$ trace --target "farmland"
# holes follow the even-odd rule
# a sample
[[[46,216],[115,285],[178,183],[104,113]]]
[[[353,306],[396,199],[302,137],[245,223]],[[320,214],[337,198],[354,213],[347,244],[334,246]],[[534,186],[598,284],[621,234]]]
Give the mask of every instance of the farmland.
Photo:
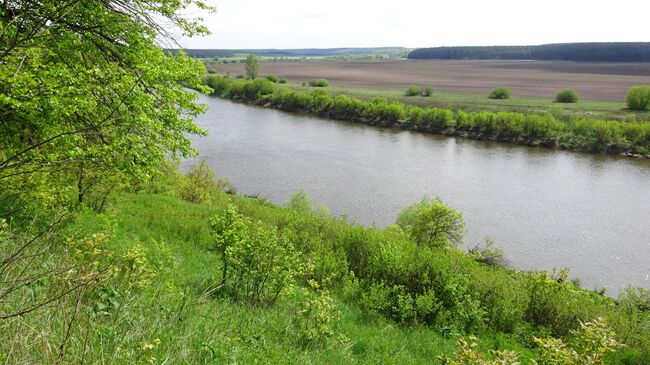
[[[567,108],[611,114],[603,117],[619,117],[626,112],[624,101],[627,90],[633,85],[650,83],[650,63],[599,63],[548,61],[497,61],[384,60],[367,62],[351,61],[330,62],[324,61],[289,62],[262,62],[261,75],[273,74],[285,77],[292,83],[297,84],[315,78],[326,78],[332,86],[330,92],[347,94],[360,97],[379,96],[401,98],[403,89],[412,84],[432,87],[435,92],[432,98],[415,98],[407,101],[415,104],[441,106],[450,105],[468,109],[510,109],[549,108],[556,92],[567,87],[576,88],[583,101]],[[512,90],[513,98],[508,100],[490,100],[485,97],[494,86],[507,85]],[[243,64],[213,64],[206,67],[220,73],[234,75],[243,73]]]

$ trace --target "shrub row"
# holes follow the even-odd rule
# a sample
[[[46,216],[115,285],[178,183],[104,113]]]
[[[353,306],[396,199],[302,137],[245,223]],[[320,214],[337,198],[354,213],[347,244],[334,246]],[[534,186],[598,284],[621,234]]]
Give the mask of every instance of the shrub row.
[[[426,324],[438,329],[443,333],[477,333],[485,330],[512,333],[521,342],[535,346],[533,339],[551,336],[566,338],[583,323],[602,316],[630,347],[626,354],[633,363],[650,354],[650,337],[644,330],[650,323],[650,312],[645,291],[631,291],[618,302],[595,292],[581,289],[568,279],[566,271],[554,272],[523,272],[481,264],[466,253],[452,246],[452,240],[443,246],[422,244],[409,228],[393,225],[381,229],[351,224],[343,219],[333,218],[321,210],[314,211],[305,195],[300,194],[293,197],[288,210],[269,209],[242,201],[237,202],[239,212],[273,223],[301,254],[306,266],[310,268],[304,272],[303,279],[340,292],[344,299],[359,306],[366,316],[385,316],[403,324]],[[398,224],[415,227],[419,218],[427,217],[432,213],[437,217],[454,211],[438,201],[424,201],[404,210]],[[450,221],[462,220],[455,212]]]
[[[567,122],[558,119],[551,114],[527,114],[515,112],[476,112],[454,111],[442,108],[430,108],[408,105],[397,101],[377,98],[367,101],[343,95],[333,96],[323,90],[315,90],[310,93],[298,92],[266,80],[245,81],[241,80],[232,80],[218,75],[206,75],[203,82],[214,90],[213,95],[255,104],[259,104],[290,112],[303,112],[318,116],[387,127],[395,127],[449,135],[459,135],[471,138],[496,140],[528,145],[538,145],[594,152],[623,153],[650,155],[650,122],[626,122],[584,119],[573,119]]]
[[[405,90],[404,95],[408,97],[415,96],[421,96],[428,97],[432,95],[434,90],[430,87],[422,87],[422,88],[415,85],[411,85]]]

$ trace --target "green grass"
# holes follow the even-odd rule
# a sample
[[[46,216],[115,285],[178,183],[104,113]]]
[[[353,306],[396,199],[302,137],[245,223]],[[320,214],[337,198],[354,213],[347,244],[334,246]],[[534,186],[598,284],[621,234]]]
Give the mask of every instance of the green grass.
[[[170,250],[174,264],[158,274],[148,287],[141,292],[119,298],[120,309],[105,317],[96,317],[91,310],[78,314],[79,327],[74,325],[65,356],[66,362],[79,363],[82,359],[87,363],[177,363],[208,364],[214,363],[373,364],[431,364],[437,356],[454,353],[458,334],[446,337],[434,329],[426,326],[402,326],[383,318],[369,318],[356,306],[345,302],[339,295],[334,295],[334,306],[342,314],[336,329],[337,335],[325,344],[305,347],[296,342],[291,331],[291,320],[299,299],[289,294],[282,296],[273,308],[249,308],[203,292],[219,274],[220,263],[217,255],[209,251],[211,240],[208,220],[232,201],[240,210],[273,220],[283,209],[248,198],[219,195],[213,206],[190,204],[169,196],[124,194],[106,213],[83,211],[66,230],[66,235],[80,237],[102,232],[110,234],[105,247],[116,253],[124,253],[137,243],[149,249],[159,248],[161,244]],[[58,349],[46,348],[63,340],[65,316],[61,312],[45,310],[16,321],[24,327],[14,332],[0,334],[0,355],[4,350],[14,362],[51,363],[58,358]],[[513,337],[485,333],[482,346],[486,349],[503,347],[528,353]],[[47,337],[49,341],[21,347],[28,338]],[[84,323],[84,319],[93,323],[90,332]],[[89,340],[84,344],[84,336],[89,333]],[[145,348],[154,343],[154,349]]]
[[[154,273],[145,287],[136,288],[128,284],[138,279],[138,275],[100,283],[41,310],[0,323],[0,359],[7,358],[13,363],[53,363],[61,359],[60,344],[65,343],[64,363],[165,363],[208,364],[218,363],[265,364],[433,364],[438,356],[452,355],[457,349],[456,341],[464,334],[454,326],[410,324],[402,324],[381,315],[371,315],[360,307],[358,299],[349,297],[345,284],[339,283],[330,289],[334,310],[341,314],[334,328],[335,334],[323,342],[305,346],[293,324],[297,312],[305,300],[300,280],[294,290],[283,293],[273,307],[255,308],[233,302],[210,291],[220,278],[221,261],[213,250],[210,219],[232,205],[241,213],[273,226],[285,226],[295,218],[296,211],[274,205],[258,199],[230,195],[217,191],[206,205],[188,203],[172,196],[148,194],[121,194],[105,213],[82,210],[63,232],[65,237],[86,237],[105,232],[108,237],[102,246],[114,258],[124,257],[136,247],[143,247]],[[523,324],[510,334],[485,327],[474,330],[481,350],[506,349],[518,352],[523,363],[529,363],[537,351],[531,347],[531,336],[541,333]],[[351,226],[344,221],[315,217],[295,232],[313,241],[317,248],[319,240],[342,242],[340,238],[364,232],[377,239],[390,237],[372,229]],[[503,269],[490,269],[476,264],[459,252],[439,253],[456,259],[446,263],[450,275],[460,275],[465,270],[478,270],[495,278],[516,274]],[[101,293],[106,293],[116,305],[105,311],[98,311],[98,304],[106,302]],[[152,265],[160,258],[164,265]]]
[[[617,102],[586,100],[581,100],[577,103],[571,104],[562,104],[554,102],[552,98],[523,97],[515,95],[508,99],[489,99],[486,94],[448,92],[434,89],[430,97],[417,96],[413,97],[405,97],[403,89],[388,89],[334,86],[323,88],[334,95],[346,95],[366,100],[376,97],[398,100],[408,104],[423,106],[439,107],[475,111],[487,110],[492,111],[510,111],[536,113],[552,112],[569,117],[585,117],[597,119],[613,119],[620,120],[634,116],[640,120],[650,120],[650,113],[628,110],[625,102]],[[298,83],[287,83],[286,85],[297,91],[309,92],[311,89]]]
[[[114,327],[105,345],[96,344],[86,356],[86,360],[98,361],[119,346],[123,349],[137,349],[140,342],[159,338],[162,342],[151,355],[157,359],[169,359],[173,362],[206,363],[237,362],[241,363],[386,364],[430,364],[438,355],[454,353],[458,336],[444,337],[435,330],[424,326],[403,327],[383,318],[367,319],[356,306],[345,303],[340,297],[335,296],[335,307],[343,314],[336,331],[348,339],[340,341],[334,339],[325,345],[305,348],[294,343],[286,330],[295,309],[294,299],[288,296],[282,297],[277,305],[270,309],[254,309],[234,304],[224,300],[202,295],[202,289],[219,274],[220,263],[216,255],[208,251],[211,241],[208,222],[210,217],[223,208],[228,200],[225,196],[212,207],[187,203],[171,197],[156,195],[122,195],[115,206],[105,213],[84,212],[69,229],[67,233],[77,236],[90,235],[97,232],[110,232],[109,247],[116,252],[124,251],[137,242],[146,245],[152,242],[162,242],[170,248],[176,264],[173,270],[158,278],[155,284],[142,295],[129,304],[128,319]],[[256,200],[233,196],[233,200],[242,212],[254,210],[257,216],[274,217],[280,208],[261,204]],[[486,334],[484,347],[504,347],[526,352],[515,340],[506,336]],[[185,293],[185,312],[179,314],[182,301],[178,293]],[[172,287],[174,291],[167,291],[164,287]]]

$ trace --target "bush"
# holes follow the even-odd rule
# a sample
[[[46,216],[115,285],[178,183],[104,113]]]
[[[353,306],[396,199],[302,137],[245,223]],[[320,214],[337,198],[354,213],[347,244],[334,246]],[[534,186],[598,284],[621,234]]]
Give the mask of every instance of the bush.
[[[433,89],[430,87],[425,87],[421,89],[421,94],[422,96],[427,97],[431,96],[433,93]]]
[[[635,86],[630,88],[627,94],[626,101],[629,108],[633,110],[648,110],[650,107],[650,86]]]
[[[281,84],[285,84],[287,83],[287,79],[283,77],[281,77],[278,79],[278,83]]]
[[[216,193],[221,190],[230,193],[235,193],[235,189],[231,182],[226,178],[218,179],[213,169],[209,166],[204,159],[200,163],[191,167],[188,172],[180,177],[176,187],[176,195],[185,201],[197,204],[210,203],[214,198]]]
[[[408,232],[418,245],[436,248],[444,248],[459,243],[462,239],[464,224],[462,216],[458,211],[446,205],[438,199],[431,200],[425,198],[420,202],[406,208],[399,214],[396,223],[403,229]]]
[[[494,88],[491,92],[488,97],[491,99],[509,99],[511,96],[511,92],[509,88],[505,86],[501,86]]]
[[[321,290],[317,295],[310,293],[307,289],[302,289],[302,298],[298,298],[299,302],[297,310],[292,319],[292,324],[299,343],[304,346],[322,343],[335,334],[335,328],[341,316],[340,312],[336,310],[333,305],[333,299],[326,290]]]
[[[244,84],[242,91],[242,96],[246,99],[252,101],[257,101],[263,97],[274,93],[276,86],[270,81],[263,79],[253,80]]]
[[[313,79],[308,82],[308,85],[311,87],[327,87],[329,84],[327,80],[323,79]]]
[[[569,347],[560,339],[551,338],[547,339],[534,339],[540,348],[540,364],[565,364],[569,365],[574,364],[604,364],[607,355],[620,349],[625,346],[616,340],[616,334],[600,317],[590,322],[580,323],[580,329],[572,332],[575,337]]]
[[[508,264],[504,256],[504,252],[502,248],[494,247],[494,241],[491,239],[486,239],[484,246],[477,244],[473,247],[468,250],[468,254],[476,261],[484,264],[489,266],[500,267],[504,267]]]
[[[574,103],[578,102],[579,98],[578,94],[575,90],[571,89],[564,89],[557,93],[555,97],[555,102],[562,103]]]
[[[304,190],[302,190],[292,195],[292,196],[288,204],[289,208],[302,215],[306,215],[311,214],[313,209],[312,204]]]
[[[233,81],[224,76],[216,75],[207,75],[202,79],[202,83],[208,86],[213,90],[212,95],[222,96],[224,92],[228,91]]]
[[[278,76],[274,75],[269,75],[265,77],[267,78],[266,79],[274,83],[278,83],[280,79],[279,78]]]
[[[292,283],[300,268],[299,257],[292,243],[278,233],[276,228],[269,228],[259,221],[255,221],[238,213],[233,206],[229,206],[224,212],[214,218],[211,223],[215,249],[220,254],[222,262],[222,276],[219,290],[229,296],[235,301],[241,301],[254,306],[261,306],[272,305],[284,289]]]
[[[458,350],[450,357],[443,356],[439,357],[442,363],[446,365],[463,365],[467,364],[480,365],[520,365],[519,356],[516,352],[507,350],[491,350],[486,354],[479,349],[478,338],[471,336],[468,338],[469,342],[462,338],[457,341]]]
[[[405,90],[404,95],[408,97],[414,96],[418,96],[421,94],[420,89],[418,86],[412,85]]]

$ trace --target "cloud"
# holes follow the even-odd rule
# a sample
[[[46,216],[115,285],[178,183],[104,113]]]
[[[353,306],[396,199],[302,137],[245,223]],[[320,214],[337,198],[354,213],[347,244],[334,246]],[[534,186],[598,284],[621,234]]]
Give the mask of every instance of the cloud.
[[[496,45],[531,44],[585,41],[647,41],[646,15],[650,9],[650,2],[630,0],[609,1],[595,0],[590,2],[557,0],[498,0],[492,1],[474,0],[436,1],[406,0],[395,1],[375,0],[213,0],[218,9],[217,13],[205,16],[206,24],[214,32],[212,36],[181,41],[183,45],[192,48],[291,48],[346,47],[398,45],[415,47],[447,45]]]

